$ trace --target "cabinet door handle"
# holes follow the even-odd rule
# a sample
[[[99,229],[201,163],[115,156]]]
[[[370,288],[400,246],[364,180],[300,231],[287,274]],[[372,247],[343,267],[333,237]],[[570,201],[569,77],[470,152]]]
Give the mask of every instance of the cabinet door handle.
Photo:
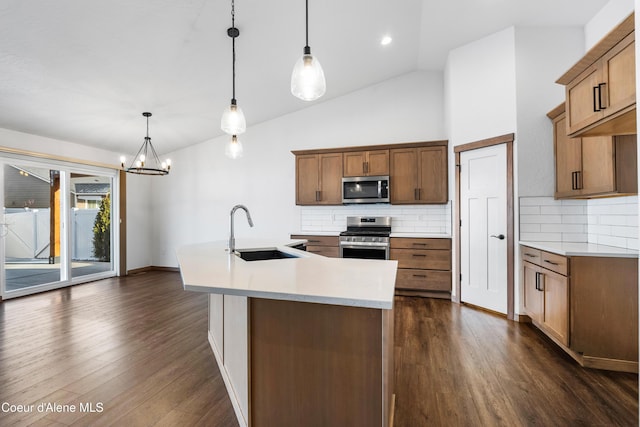
[[[576,190],[577,188],[577,181],[576,177],[577,173],[575,170],[573,173],[572,171],[572,190]]]
[[[416,188],[414,188],[414,200],[418,200],[419,199],[418,196],[418,189]]]
[[[581,190],[579,189],[583,189],[582,171],[576,171],[576,189]]]
[[[538,290],[541,292],[545,291],[544,290],[544,274],[542,273],[537,273],[539,274],[538,283]]]
[[[318,190],[316,192],[316,201],[321,201],[321,192],[322,191]]]
[[[539,291],[539,272],[535,272],[535,289]]]
[[[599,110],[603,110],[607,108],[606,104],[603,104],[603,99],[604,97],[606,101],[606,97],[603,94],[603,89],[606,90],[606,83],[602,83],[598,84],[598,102]]]
[[[595,112],[599,112],[600,110],[598,107],[598,95],[600,86],[594,86],[593,89],[593,111]]]

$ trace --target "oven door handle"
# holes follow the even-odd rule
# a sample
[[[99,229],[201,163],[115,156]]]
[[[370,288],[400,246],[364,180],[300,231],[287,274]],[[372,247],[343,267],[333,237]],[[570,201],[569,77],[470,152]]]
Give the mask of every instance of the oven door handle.
[[[372,249],[385,250],[390,246],[387,244],[383,243],[372,245],[361,245],[348,243],[346,244],[340,243],[340,247],[342,248],[353,249]]]

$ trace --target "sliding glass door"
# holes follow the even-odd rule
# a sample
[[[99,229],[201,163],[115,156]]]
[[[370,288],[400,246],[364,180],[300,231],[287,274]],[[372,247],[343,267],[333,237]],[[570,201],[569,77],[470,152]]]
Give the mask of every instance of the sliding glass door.
[[[112,236],[111,231],[111,205],[112,179],[104,176],[72,173],[71,178],[71,272],[72,278],[106,272],[113,271],[111,247]]]
[[[4,203],[0,234],[2,257],[1,270],[1,291],[4,299],[57,288],[96,279],[115,275],[113,236],[115,232],[112,226],[114,214],[111,204],[116,173],[107,169],[83,167],[65,164],[51,164],[29,159],[0,159],[2,169],[0,190]]]
[[[59,282],[65,279],[62,268],[60,231],[63,224],[61,216],[61,188],[60,171],[46,168],[17,164],[4,164],[4,222],[2,226],[4,245],[5,290],[9,292],[18,292],[41,285]]]

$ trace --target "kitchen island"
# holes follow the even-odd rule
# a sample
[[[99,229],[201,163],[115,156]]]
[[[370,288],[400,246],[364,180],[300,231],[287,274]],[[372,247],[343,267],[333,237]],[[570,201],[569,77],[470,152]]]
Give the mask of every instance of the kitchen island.
[[[247,259],[254,258],[250,252],[279,254],[282,258],[256,261],[248,261],[228,252],[226,241],[183,246],[177,254],[185,290],[209,293],[209,341],[224,380],[240,425],[262,426],[313,425],[352,425],[389,426],[393,411],[393,300],[397,261],[326,258],[288,247],[301,242],[238,241],[235,252],[244,252]]]

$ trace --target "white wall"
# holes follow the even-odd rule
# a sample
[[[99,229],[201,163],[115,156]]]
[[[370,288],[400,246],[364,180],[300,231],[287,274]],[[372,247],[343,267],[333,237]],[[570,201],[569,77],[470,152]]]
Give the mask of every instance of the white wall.
[[[545,114],[565,100],[565,87],[554,82],[565,72],[583,55],[584,38],[582,28],[517,27],[515,31],[517,106],[517,183],[519,196],[550,196],[554,194],[555,181],[552,122]]]
[[[244,157],[234,161],[224,157],[224,147],[229,138],[221,137],[171,153],[173,165],[170,175],[152,183],[153,235],[153,266],[177,266],[175,251],[180,245],[211,240],[228,239],[229,211],[235,204],[242,203],[250,209],[255,225],[254,229],[249,228],[242,212],[236,212],[236,237],[266,238],[271,237],[281,239],[300,228],[300,208],[295,206],[295,164],[292,150],[383,144],[446,139],[444,126],[442,74],[438,72],[420,71],[401,76],[326,102],[313,103],[303,110],[252,126],[241,137],[245,151]],[[244,111],[249,119],[252,112]],[[286,92],[281,96],[292,96]]]
[[[445,93],[447,129],[451,147],[462,144],[513,132],[516,130],[516,109],[515,50],[514,27],[504,30],[450,51],[445,68]]]
[[[597,43],[618,24],[634,11],[634,0],[610,0],[585,26],[584,30],[585,34],[585,44],[584,48],[585,52],[591,48]]]

